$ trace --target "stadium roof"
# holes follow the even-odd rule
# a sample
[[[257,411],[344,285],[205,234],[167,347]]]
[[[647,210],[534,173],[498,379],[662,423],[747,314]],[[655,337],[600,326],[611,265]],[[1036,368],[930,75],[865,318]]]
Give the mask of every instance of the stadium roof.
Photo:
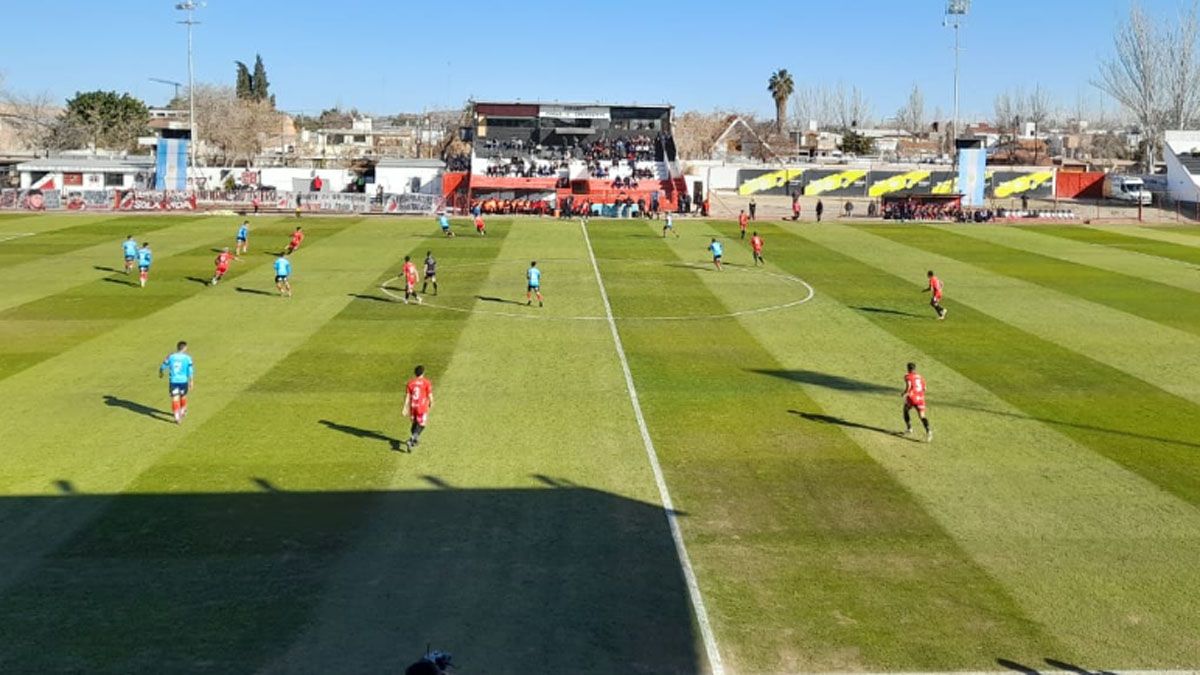
[[[154,159],[151,155],[141,156],[113,157],[109,158],[101,157],[75,157],[71,156],[40,158],[18,164],[16,168],[20,171],[64,171],[71,172],[143,170],[154,167]]]

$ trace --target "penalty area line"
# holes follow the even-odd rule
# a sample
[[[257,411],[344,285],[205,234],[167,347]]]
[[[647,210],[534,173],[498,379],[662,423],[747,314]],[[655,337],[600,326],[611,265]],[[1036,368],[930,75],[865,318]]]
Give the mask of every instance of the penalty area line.
[[[0,243],[17,239],[24,237],[32,236],[36,233],[0,233]]]
[[[649,433],[609,299],[590,240],[587,226],[581,220],[580,225],[605,311],[605,315],[624,376],[626,387],[643,443],[655,480],[688,590],[693,609],[705,648],[712,675],[724,675],[724,668],[711,624],[684,541],[672,501],[655,447]]]

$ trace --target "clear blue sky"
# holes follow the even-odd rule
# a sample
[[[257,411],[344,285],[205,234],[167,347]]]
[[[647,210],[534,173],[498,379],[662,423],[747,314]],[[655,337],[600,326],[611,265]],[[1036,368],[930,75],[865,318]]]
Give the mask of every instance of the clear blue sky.
[[[195,43],[197,81],[233,84],[234,59],[252,63],[256,51],[263,55],[280,109],[310,112],[337,105],[383,114],[457,105],[468,97],[529,100],[670,102],[682,109],[732,108],[768,114],[773,109],[765,84],[770,71],[786,66],[800,85],[824,81],[859,85],[867,94],[878,117],[894,113],[915,81],[925,90],[927,110],[951,111],[952,31],[941,26],[943,0],[890,0],[758,2],[637,2],[630,0],[584,3],[541,0],[424,2],[345,0],[212,0],[198,14]],[[150,77],[187,81],[185,31],[171,0],[59,0],[53,3],[4,2],[0,62],[8,87],[19,92],[47,91],[64,99],[77,90],[116,89],[160,105],[171,96],[171,87],[150,82]],[[1088,85],[1098,58],[1110,51],[1112,28],[1128,12],[1129,0],[975,0],[964,30],[962,114],[990,114],[994,95],[1005,87],[1043,85],[1059,103],[1073,108],[1081,94],[1092,108],[1101,106],[1101,96]],[[1148,11],[1165,16],[1177,12],[1178,0],[1142,0]]]

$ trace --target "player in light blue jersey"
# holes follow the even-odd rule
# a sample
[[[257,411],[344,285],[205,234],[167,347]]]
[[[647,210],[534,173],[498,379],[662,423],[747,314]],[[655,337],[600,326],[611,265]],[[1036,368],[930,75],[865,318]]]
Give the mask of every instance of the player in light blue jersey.
[[[438,223],[444,236],[449,237],[453,237],[455,236],[451,229],[451,225],[448,216],[443,212],[438,214]]]
[[[245,220],[237,230],[236,239],[235,256],[239,256],[248,252],[248,243],[249,221]]]
[[[186,341],[179,341],[177,345],[177,350],[167,356],[161,364],[159,370],[159,377],[162,378],[164,372],[168,374],[169,392],[171,398],[172,410],[175,422],[179,425],[187,412],[187,397],[190,390],[194,388],[194,365],[192,357],[187,352],[188,346]]]
[[[722,264],[723,246],[716,238],[712,238],[710,245],[706,248],[712,253],[714,265],[718,271],[722,270]]]
[[[133,269],[137,255],[138,247],[133,235],[128,235],[126,240],[122,243],[122,247],[124,262],[124,273],[129,274]]]
[[[673,216],[669,213],[667,213],[662,230],[662,235],[664,239],[669,233],[674,234],[679,239],[679,234],[674,228]]]
[[[274,261],[275,281],[276,287],[279,292],[281,297],[292,297],[292,289],[290,284],[291,262],[287,259],[286,255],[281,255]]]
[[[148,242],[144,242],[136,253],[136,259],[139,270],[139,285],[144,288],[147,282],[149,270],[152,263],[152,254]]]
[[[541,270],[537,268],[537,261],[531,261],[531,265],[527,272],[527,305],[531,305],[533,296],[535,295],[541,308],[543,305],[543,296],[540,289]]]

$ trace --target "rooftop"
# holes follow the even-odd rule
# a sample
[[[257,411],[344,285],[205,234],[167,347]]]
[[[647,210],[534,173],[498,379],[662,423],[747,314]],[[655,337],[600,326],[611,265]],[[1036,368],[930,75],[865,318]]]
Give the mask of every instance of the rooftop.
[[[34,159],[17,165],[17,171],[65,171],[72,172],[142,170],[150,169],[155,165],[153,156],[104,157],[63,156]]]

